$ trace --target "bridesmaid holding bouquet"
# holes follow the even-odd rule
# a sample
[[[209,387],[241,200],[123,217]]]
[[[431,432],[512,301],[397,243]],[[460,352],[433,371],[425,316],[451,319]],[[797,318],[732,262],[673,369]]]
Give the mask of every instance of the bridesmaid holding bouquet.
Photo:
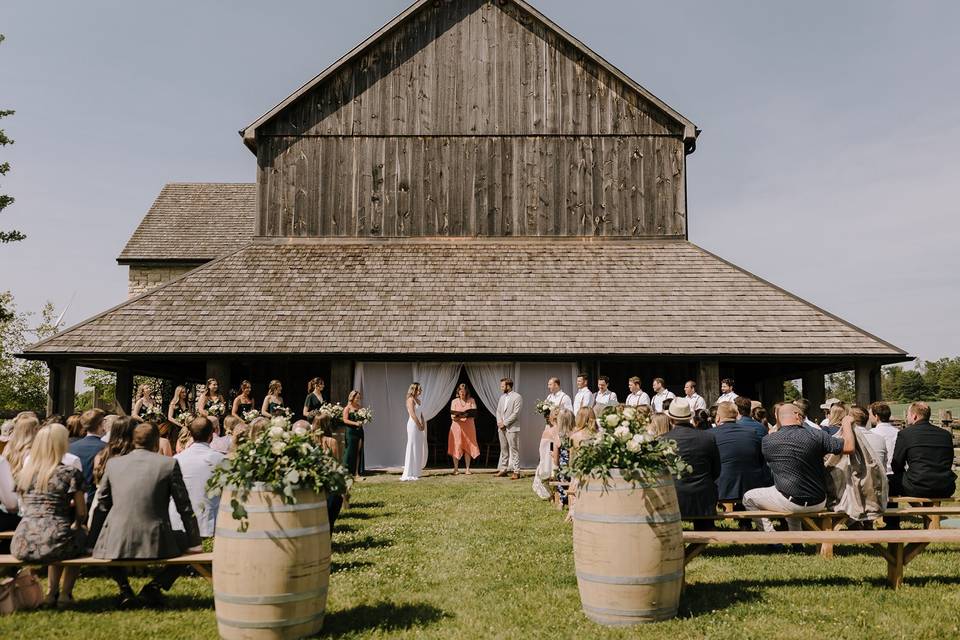
[[[448,454],[453,458],[453,475],[459,474],[459,460],[463,456],[465,467],[465,475],[471,475],[470,466],[470,460],[479,457],[480,451],[477,441],[475,422],[477,411],[476,401],[471,397],[468,387],[464,382],[457,386],[456,396],[451,403],[450,411],[452,420],[448,438]]]
[[[342,421],[346,429],[346,442],[345,465],[356,480],[361,480],[364,473],[363,446],[364,434],[362,422],[351,419],[351,414],[355,413],[361,409],[361,395],[359,391],[353,389],[349,394],[347,404],[343,411]]]

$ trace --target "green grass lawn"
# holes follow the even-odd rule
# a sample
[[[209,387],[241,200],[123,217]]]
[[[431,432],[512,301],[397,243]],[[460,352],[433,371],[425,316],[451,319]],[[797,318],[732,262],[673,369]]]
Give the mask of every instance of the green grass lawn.
[[[931,419],[939,425],[941,412],[947,410],[952,411],[954,420],[960,420],[960,399],[944,399],[946,400],[933,401],[929,402],[931,409]],[[891,403],[890,406],[893,418],[903,420],[905,416],[906,409],[910,403]]]
[[[752,547],[709,549],[687,567],[688,586],[678,619],[636,629],[609,629],[595,625],[581,614],[572,558],[571,526],[564,523],[560,513],[531,494],[530,480],[508,481],[481,475],[433,476],[416,483],[399,483],[396,476],[373,477],[355,487],[353,505],[336,524],[329,609],[322,638],[502,638],[506,639],[613,638],[820,638],[825,639],[960,638],[960,546],[929,549],[907,567],[905,585],[897,593],[884,588],[886,563],[867,548],[838,547],[833,561],[802,554],[765,554]],[[81,578],[75,593],[80,602],[73,611],[20,613],[0,619],[0,638],[109,640],[217,638],[211,590],[202,578],[181,579],[174,588],[169,611],[116,612],[112,608],[113,584],[103,577]]]

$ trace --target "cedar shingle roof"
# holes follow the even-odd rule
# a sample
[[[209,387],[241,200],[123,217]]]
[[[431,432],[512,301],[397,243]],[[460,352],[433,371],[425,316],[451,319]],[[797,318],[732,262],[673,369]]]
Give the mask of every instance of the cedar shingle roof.
[[[240,183],[172,183],[164,186],[151,207],[129,240],[118,258],[121,265],[133,261],[189,261],[204,262],[228,253],[250,242],[253,233],[256,207],[256,185]]]
[[[262,242],[252,244],[29,348],[27,354],[74,353],[272,353],[598,355],[606,354],[741,355],[763,354],[901,356],[904,352],[798,299],[684,240],[461,240]]]

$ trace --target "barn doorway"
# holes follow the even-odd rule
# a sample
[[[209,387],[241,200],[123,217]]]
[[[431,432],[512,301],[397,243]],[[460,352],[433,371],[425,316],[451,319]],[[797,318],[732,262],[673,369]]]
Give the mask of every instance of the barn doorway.
[[[462,383],[466,384],[477,404],[478,412],[475,422],[480,456],[471,462],[471,468],[491,468],[497,465],[500,453],[495,414],[479,398],[465,370],[461,369],[456,387]],[[452,459],[448,454],[448,442],[451,420],[448,408],[456,393],[455,388],[446,402],[446,408],[427,422],[428,457],[427,468],[452,468]]]

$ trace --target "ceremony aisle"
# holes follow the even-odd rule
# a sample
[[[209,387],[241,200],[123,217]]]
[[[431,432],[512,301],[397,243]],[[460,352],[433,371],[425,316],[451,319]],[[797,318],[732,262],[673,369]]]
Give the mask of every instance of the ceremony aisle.
[[[373,476],[355,487],[352,507],[342,513],[334,539],[331,591],[323,638],[539,638],[554,640],[569,638],[794,638],[811,635],[834,638],[958,637],[960,633],[956,612],[960,607],[960,550],[943,548],[929,550],[914,561],[904,587],[895,593],[882,587],[882,560],[864,548],[839,548],[833,561],[811,555],[754,553],[742,556],[743,548],[711,548],[687,568],[689,585],[677,620],[631,630],[598,627],[581,615],[573,565],[570,527],[552,506],[534,498],[528,478],[517,482],[481,474],[470,476],[429,476],[416,483],[399,483],[396,476]],[[0,638],[47,638],[88,640],[216,638],[211,589],[202,578],[184,578],[175,584],[167,611],[113,611],[114,584],[104,576],[90,578],[88,572],[76,585],[76,610],[28,612],[0,618]]]

